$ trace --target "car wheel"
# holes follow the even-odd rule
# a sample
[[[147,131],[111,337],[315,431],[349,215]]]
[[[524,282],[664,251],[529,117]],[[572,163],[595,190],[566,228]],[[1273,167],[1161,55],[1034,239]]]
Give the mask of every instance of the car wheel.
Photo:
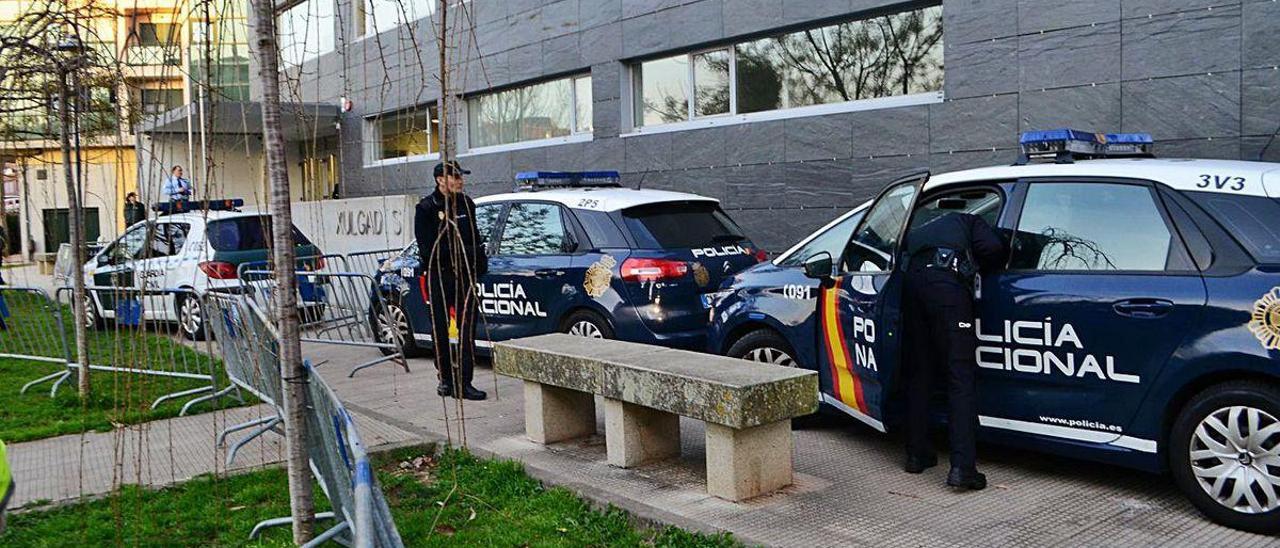
[[[417,357],[423,355],[424,351],[416,344],[410,319],[400,302],[398,298],[388,296],[380,307],[376,303],[371,311],[371,323],[376,341],[380,343],[398,344],[404,357]],[[389,355],[394,352],[387,348],[381,348],[382,354]]]
[[[613,330],[606,320],[598,314],[588,310],[578,310],[569,315],[564,322],[562,331],[568,334],[590,338],[611,339],[615,337]]]
[[[1176,483],[1196,507],[1214,521],[1229,527],[1262,534],[1280,534],[1280,388],[1257,382],[1235,382],[1212,387],[1195,396],[1179,413],[1171,433],[1169,461]]]
[[[206,320],[202,305],[198,297],[190,296],[184,296],[180,295],[176,297],[175,307],[177,311],[179,328],[183,336],[189,340],[198,341],[206,340]]]
[[[87,330],[100,330],[105,329],[106,324],[99,312],[92,296],[86,293],[84,301],[84,316],[83,320]]]
[[[730,357],[788,367],[796,367],[795,353],[785,339],[778,333],[770,329],[762,328],[751,332],[739,339],[731,346],[726,355]]]

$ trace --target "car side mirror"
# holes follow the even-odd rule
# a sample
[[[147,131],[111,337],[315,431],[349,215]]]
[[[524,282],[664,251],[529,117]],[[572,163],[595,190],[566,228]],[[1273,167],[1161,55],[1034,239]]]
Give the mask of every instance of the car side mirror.
[[[111,258],[110,253],[104,253],[97,256],[97,262],[98,266],[105,266],[110,264]]]
[[[833,271],[833,259],[829,252],[824,251],[813,255],[806,259],[803,264],[804,272],[807,277],[824,281],[830,279]]]

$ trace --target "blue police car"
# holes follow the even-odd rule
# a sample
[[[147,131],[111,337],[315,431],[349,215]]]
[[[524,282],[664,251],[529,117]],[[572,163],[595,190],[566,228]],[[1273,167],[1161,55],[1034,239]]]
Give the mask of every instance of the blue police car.
[[[900,361],[901,247],[913,228],[952,210],[982,215],[1009,239],[1007,268],[979,279],[977,316],[980,434],[985,440],[1157,472],[1168,471],[1196,507],[1219,523],[1255,532],[1280,533],[1280,164],[1236,161],[1155,159],[1146,135],[1098,135],[1064,129],[1023,135],[1024,159],[1017,164],[936,175],[921,172],[891,183],[865,210],[849,213],[775,261],[752,268],[728,280],[715,298],[709,344],[712,351],[752,359],[794,364],[819,371],[822,402],[882,431],[897,424],[902,414]]]
[[[621,188],[617,172],[523,172],[517,175],[517,192],[476,198],[477,225],[488,246],[489,269],[476,286],[482,320],[477,328],[477,346],[482,353],[496,341],[554,332],[624,340],[698,350],[705,348],[708,298],[724,279],[764,259],[765,253],[753,244],[713,198],[675,192]],[[410,356],[430,348],[432,337],[429,312],[425,302],[416,242],[381,265],[374,285],[383,294],[386,310],[373,312],[370,317],[381,342],[399,342]]]

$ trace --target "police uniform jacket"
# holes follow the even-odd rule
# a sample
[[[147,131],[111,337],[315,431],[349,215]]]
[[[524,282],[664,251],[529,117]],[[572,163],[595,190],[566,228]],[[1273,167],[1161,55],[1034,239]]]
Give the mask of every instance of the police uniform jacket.
[[[913,230],[908,234],[907,253],[913,260],[919,260],[918,254],[938,248],[947,248],[958,251],[968,251],[970,256],[977,263],[973,266],[983,270],[988,270],[1000,267],[1004,256],[1004,244],[994,229],[982,218],[972,214],[955,212],[941,216]]]
[[[424,273],[444,279],[450,279],[459,274],[473,273],[477,277],[487,272],[488,264],[483,238],[479,235],[475,215],[475,205],[472,199],[464,194],[459,194],[449,203],[439,189],[424,197],[415,207],[415,234],[418,244],[419,254]],[[452,206],[456,211],[456,224],[450,222],[451,216],[448,210]],[[454,264],[460,260],[464,264]]]

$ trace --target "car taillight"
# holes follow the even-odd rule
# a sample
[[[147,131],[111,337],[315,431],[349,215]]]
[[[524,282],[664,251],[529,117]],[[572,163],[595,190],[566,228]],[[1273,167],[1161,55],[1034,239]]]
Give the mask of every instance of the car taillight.
[[[206,261],[198,264],[199,268],[212,279],[216,279],[223,280],[236,278],[236,266],[230,263],[221,261]]]
[[[766,251],[762,249],[757,249],[755,253],[755,258],[757,262],[765,262],[768,256]]]
[[[659,259],[629,258],[623,262],[621,269],[622,278],[627,281],[640,282],[657,281],[681,278],[687,274],[689,269],[688,264],[682,261]]]
[[[325,264],[325,259],[322,257],[318,257],[317,260],[316,265],[316,269],[317,271],[322,270],[324,270],[326,263]]]

